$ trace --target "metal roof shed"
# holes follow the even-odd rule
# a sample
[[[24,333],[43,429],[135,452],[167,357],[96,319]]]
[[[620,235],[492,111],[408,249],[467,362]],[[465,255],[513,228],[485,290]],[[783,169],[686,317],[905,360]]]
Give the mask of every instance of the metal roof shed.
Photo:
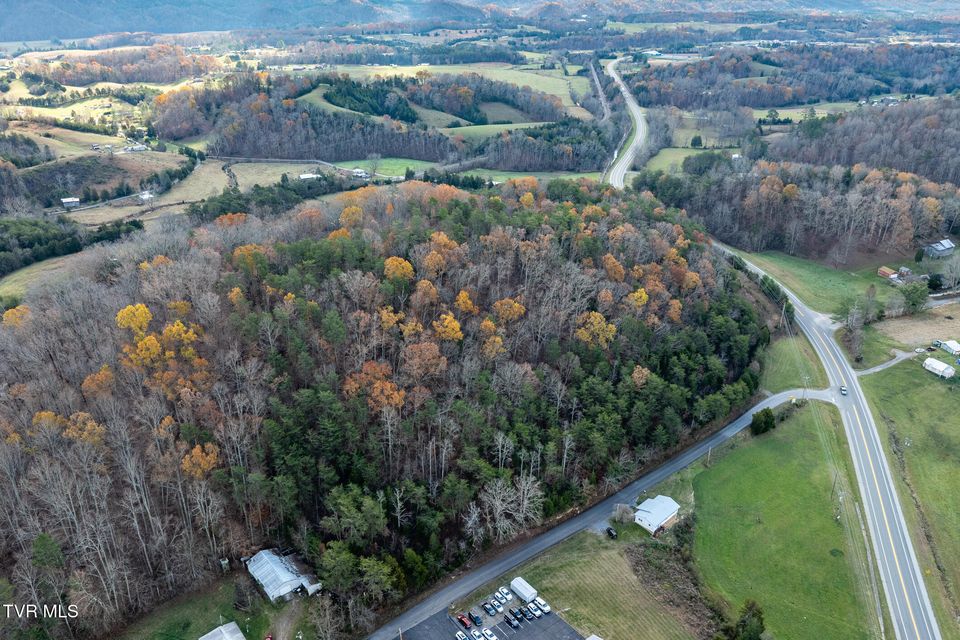
[[[320,590],[320,584],[311,580],[312,576],[307,576],[298,569],[289,558],[282,557],[274,549],[267,549],[259,552],[247,562],[248,571],[260,585],[269,599],[273,602],[283,599],[289,599],[296,590],[303,587],[308,594],[312,595]]]
[[[245,637],[236,622],[230,622],[219,627],[200,637],[200,640],[246,640]]]
[[[662,528],[669,526],[675,522],[679,511],[679,505],[670,497],[659,495],[654,498],[645,500],[638,508],[635,514],[635,522],[654,535]]]

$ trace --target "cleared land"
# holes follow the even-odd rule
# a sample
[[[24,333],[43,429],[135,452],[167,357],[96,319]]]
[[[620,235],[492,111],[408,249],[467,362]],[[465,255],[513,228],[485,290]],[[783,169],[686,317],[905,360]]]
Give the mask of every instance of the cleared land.
[[[802,334],[792,337],[782,337],[772,342],[767,348],[763,356],[763,370],[760,387],[772,393],[776,393],[794,388],[802,388],[805,384],[809,389],[825,388],[828,384],[828,379],[820,361],[809,342]]]
[[[377,168],[377,173],[381,175],[390,176],[403,176],[407,168],[417,171],[421,171],[436,166],[436,163],[425,161],[406,158],[386,157],[378,161]],[[372,168],[372,162],[365,159],[363,160],[344,161],[335,163],[338,167],[349,170],[357,168],[370,172]]]
[[[960,511],[957,507],[957,497],[960,493],[960,432],[956,406],[957,391],[960,386],[956,380],[943,381],[922,368],[923,356],[862,378],[861,383],[875,417],[896,481],[902,505],[943,637],[952,640],[960,639],[960,628],[956,624],[956,617],[960,610]],[[947,353],[940,351],[931,354],[946,362],[953,361]]]
[[[410,105],[417,114],[419,119],[429,126],[441,129],[447,127],[451,122],[456,121],[469,125],[469,121],[445,112],[424,107],[411,102]]]
[[[762,604],[768,630],[779,639],[865,639],[877,637],[878,619],[874,605],[864,542],[854,506],[853,479],[839,415],[832,406],[813,403],[798,411],[771,432],[755,438],[746,437],[742,444],[715,459],[710,466],[690,469],[697,519],[694,547],[694,559],[707,588],[722,598],[734,613],[749,598]]]
[[[23,296],[32,285],[64,278],[70,275],[69,264],[71,259],[78,254],[65,255],[34,263],[9,274],[0,279],[0,296]]]
[[[878,332],[895,341],[911,347],[925,346],[937,339],[960,339],[960,302],[931,309],[915,316],[891,319],[882,321],[873,325]]]
[[[11,121],[10,126],[10,131],[30,137],[41,147],[48,145],[57,158],[68,159],[85,155],[91,155],[97,153],[90,148],[94,144],[104,145],[111,144],[115,146],[122,145],[122,140],[116,137],[106,136],[98,134],[82,132],[59,128],[37,123],[21,121]]]
[[[643,640],[693,640],[691,636],[669,610],[659,603],[635,575],[625,555],[625,540],[611,541],[591,531],[584,531],[482,588],[458,604],[459,611],[473,605],[519,574],[527,579],[549,603],[554,611],[585,636],[595,633],[607,640],[636,640],[641,628]]]
[[[446,128],[441,130],[444,134],[454,137],[459,136],[463,137],[465,141],[475,142],[503,132],[538,126],[544,123],[527,122],[523,123],[478,125],[452,128]]]
[[[300,174],[330,172],[330,168],[308,163],[267,163],[243,162],[231,165],[230,169],[236,177],[238,185],[241,191],[247,191],[255,185],[266,186],[272,185],[280,182],[283,174],[287,174],[289,180],[296,180]]]
[[[601,172],[521,172],[481,169],[477,169],[463,172],[466,175],[477,175],[489,180],[496,182],[504,182],[508,180],[530,176],[534,177],[543,182],[556,178],[574,179],[585,178],[593,180],[600,180]]]
[[[661,150],[647,162],[646,168],[652,170],[661,170],[668,173],[680,173],[683,160],[687,157],[702,153],[706,150],[701,149],[668,147]]]
[[[494,122],[499,122],[522,123],[529,122],[530,118],[523,112],[507,104],[500,102],[484,102],[479,105],[480,110],[486,115],[489,121]]]

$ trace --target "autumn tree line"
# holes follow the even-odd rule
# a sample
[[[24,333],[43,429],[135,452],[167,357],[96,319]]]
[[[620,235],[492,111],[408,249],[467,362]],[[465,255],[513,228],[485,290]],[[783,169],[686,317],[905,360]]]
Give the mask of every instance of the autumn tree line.
[[[67,58],[57,64],[37,66],[31,71],[63,85],[84,86],[100,82],[135,83],[143,82],[162,83],[171,83],[187,78],[207,75],[221,66],[214,56],[187,54],[180,45],[157,44],[147,47],[97,52],[88,56],[78,55]]]
[[[246,212],[223,212],[197,229],[170,219],[126,242],[88,252],[67,281],[36,291],[2,316],[0,344],[0,549],[6,559],[0,586],[19,600],[77,605],[77,620],[7,623],[4,637],[93,637],[211,578],[224,557],[233,562],[267,545],[293,546],[315,568],[334,604],[323,622],[337,633],[359,636],[375,625],[379,609],[425,587],[488,546],[500,544],[630,479],[642,465],[748,402],[758,387],[757,353],[770,338],[756,309],[739,291],[741,281],[692,220],[647,194],[611,192],[596,183],[523,179],[475,193],[417,181],[348,191],[316,208],[302,206],[268,223]]]

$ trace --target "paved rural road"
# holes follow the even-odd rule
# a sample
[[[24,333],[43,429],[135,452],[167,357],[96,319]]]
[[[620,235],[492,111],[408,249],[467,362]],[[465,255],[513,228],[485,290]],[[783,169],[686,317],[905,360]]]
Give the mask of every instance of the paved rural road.
[[[576,516],[533,538],[501,553],[483,565],[471,570],[410,608],[401,615],[369,636],[370,640],[392,640],[398,637],[398,630],[406,631],[487,583],[578,532],[593,527],[610,516],[616,503],[634,504],[638,496],[692,463],[748,426],[755,412],[765,408],[773,408],[803,394],[803,389],[795,389],[770,396],[752,407],[749,411],[706,439],[689,448],[611,496]],[[807,390],[806,398],[833,402],[835,394],[833,390]]]
[[[865,509],[875,557],[881,576],[888,608],[897,640],[940,640],[941,634],[935,618],[894,484],[892,475],[873,416],[866,401],[857,375],[849,364],[834,337],[837,327],[828,316],[811,310],[794,295],[787,291],[796,312],[796,321],[817,352],[828,375],[831,390],[845,384],[848,388],[848,396],[835,395],[834,402],[840,411],[854,464],[859,490]],[[763,273],[759,268],[747,263],[754,272]],[[717,243],[718,248],[729,253],[729,248]]]
[[[606,67],[607,74],[611,76],[617,83],[623,96],[635,128],[634,135],[627,148],[618,151],[619,155],[610,169],[607,180],[610,184],[618,188],[624,188],[626,174],[630,169],[634,158],[637,152],[645,143],[648,131],[644,113],[627,87],[616,68],[623,58],[619,58],[608,63]]]

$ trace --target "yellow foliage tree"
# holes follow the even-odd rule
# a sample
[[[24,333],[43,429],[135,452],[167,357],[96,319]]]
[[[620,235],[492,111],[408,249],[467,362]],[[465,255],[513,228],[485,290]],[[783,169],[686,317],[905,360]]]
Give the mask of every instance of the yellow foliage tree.
[[[111,389],[114,383],[115,377],[109,365],[104,364],[97,372],[92,373],[85,378],[81,385],[81,389],[85,396],[94,396],[107,394]]]
[[[175,315],[181,318],[185,317],[192,311],[192,306],[189,301],[179,300],[172,301],[167,304],[167,308]]]
[[[139,338],[143,336],[153,316],[148,307],[143,304],[127,305],[116,314],[116,323],[119,328],[128,329],[132,331],[135,337]]]
[[[479,310],[471,299],[469,293],[465,290],[461,290],[456,297],[454,305],[459,311],[465,314],[477,314]]]
[[[228,294],[228,299],[233,305],[237,306],[241,304],[245,299],[243,292],[240,287],[233,287]]]
[[[446,269],[446,260],[442,254],[435,250],[431,250],[424,258],[423,264],[425,269],[427,278],[435,279],[441,275]]]
[[[638,390],[645,386],[651,374],[650,370],[637,364],[632,371],[631,378],[633,383]]]
[[[395,312],[393,306],[387,306],[379,309],[379,314],[381,327],[384,331],[388,331],[396,326],[405,319],[405,314],[402,312]]]
[[[526,313],[526,308],[517,300],[513,298],[505,298],[495,302],[492,307],[494,313],[498,320],[503,324],[512,322],[522,317]]]
[[[393,256],[386,259],[384,265],[384,275],[388,280],[405,281],[410,281],[414,276],[414,270],[412,264],[403,258]]]
[[[348,238],[350,237],[350,231],[345,228],[339,228],[329,233],[327,237],[328,240],[334,240]]]
[[[528,191],[521,196],[519,200],[521,205],[525,208],[529,209],[533,207],[535,203],[535,199],[534,194]]]
[[[488,318],[485,318],[480,325],[480,331],[482,335],[486,336],[490,336],[496,333],[497,328],[494,322]]]
[[[606,349],[616,334],[616,326],[607,322],[603,315],[595,311],[591,311],[580,315],[578,319],[578,327],[575,332],[575,337],[582,342],[591,346],[596,346],[602,349]]]
[[[641,287],[626,296],[626,300],[630,307],[637,311],[641,310],[647,303],[649,299],[649,297],[645,289]]]
[[[7,327],[16,328],[23,326],[29,317],[30,313],[30,308],[26,305],[22,304],[5,311],[2,317],[2,324]]]
[[[484,342],[481,348],[481,354],[488,360],[493,360],[506,351],[502,337],[498,335],[490,335]]]
[[[363,211],[359,206],[347,206],[342,211],[339,217],[339,222],[342,227],[347,228],[353,228],[359,226],[362,221]]]
[[[441,315],[440,318],[432,323],[433,328],[438,338],[442,340],[455,342],[463,339],[463,335],[460,324],[452,314],[448,312]]]
[[[198,480],[203,478],[211,472],[217,465],[219,461],[219,448],[214,444],[208,442],[203,445],[197,444],[184,457],[181,463],[181,467],[184,473],[190,477]]]
[[[602,257],[602,263],[607,276],[611,281],[618,282],[623,282],[625,275],[625,269],[612,254],[609,253]]]
[[[681,322],[682,304],[679,300],[673,299],[668,304],[667,317],[670,321],[676,324]]]
[[[70,439],[87,443],[94,446],[99,446],[103,444],[106,433],[106,428],[102,425],[96,422],[90,414],[83,412],[76,412],[70,416],[66,423],[64,430],[64,436]]]

